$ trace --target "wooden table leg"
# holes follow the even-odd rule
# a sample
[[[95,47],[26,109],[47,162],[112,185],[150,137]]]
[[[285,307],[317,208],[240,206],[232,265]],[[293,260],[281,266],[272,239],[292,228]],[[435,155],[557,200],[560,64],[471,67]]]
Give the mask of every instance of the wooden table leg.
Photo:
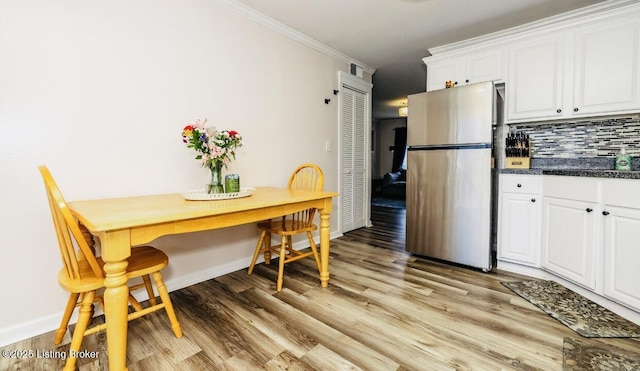
[[[126,272],[128,264],[127,259],[130,255],[130,237],[128,229],[104,234],[101,238],[102,256],[105,262],[104,269],[106,273],[104,299],[109,365],[109,370],[126,370],[127,325],[128,290]]]
[[[329,272],[328,268],[329,262],[330,233],[330,216],[332,209],[332,199],[325,199],[323,209],[319,209],[320,215],[320,245],[321,269],[320,278],[322,287],[327,287],[329,280]]]

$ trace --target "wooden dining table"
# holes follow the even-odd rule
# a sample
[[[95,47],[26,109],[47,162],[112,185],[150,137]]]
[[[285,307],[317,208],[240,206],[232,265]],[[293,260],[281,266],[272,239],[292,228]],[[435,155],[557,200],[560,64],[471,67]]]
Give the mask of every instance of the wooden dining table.
[[[128,303],[127,268],[127,259],[131,253],[131,249],[138,245],[147,244],[160,236],[216,229],[250,223],[277,217],[310,208],[316,208],[319,213],[319,223],[321,266],[320,281],[322,287],[327,287],[329,280],[328,262],[329,258],[330,218],[333,197],[337,196],[338,192],[293,191],[285,188],[259,187],[248,197],[230,199],[197,201],[188,200],[180,194],[171,194],[77,201],[68,203],[70,209],[80,222],[95,236],[99,237],[106,278],[104,297],[109,366],[109,370],[126,370],[127,324]]]

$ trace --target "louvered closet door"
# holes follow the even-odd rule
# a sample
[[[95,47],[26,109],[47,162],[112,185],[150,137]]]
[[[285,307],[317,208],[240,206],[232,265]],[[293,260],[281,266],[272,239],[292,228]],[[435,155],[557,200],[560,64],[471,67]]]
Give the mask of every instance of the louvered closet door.
[[[366,147],[365,120],[366,96],[362,93],[343,86],[342,93],[343,102],[342,107],[342,179],[341,199],[342,233],[366,226],[367,217],[366,188]]]

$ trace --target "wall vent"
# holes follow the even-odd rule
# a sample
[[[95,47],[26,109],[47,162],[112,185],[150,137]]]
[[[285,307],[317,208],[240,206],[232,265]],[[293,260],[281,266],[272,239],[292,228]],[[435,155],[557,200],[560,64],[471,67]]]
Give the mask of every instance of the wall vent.
[[[350,74],[362,78],[363,68],[353,63],[351,63],[350,66]]]

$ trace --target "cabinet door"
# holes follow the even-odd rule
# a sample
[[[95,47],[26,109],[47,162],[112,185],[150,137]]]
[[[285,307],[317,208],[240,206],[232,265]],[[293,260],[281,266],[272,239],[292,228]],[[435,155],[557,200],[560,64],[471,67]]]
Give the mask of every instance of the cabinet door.
[[[625,208],[605,205],[604,210],[607,215],[603,217],[604,221],[604,239],[605,243],[604,256],[604,294],[610,298],[640,311],[640,251],[638,239],[638,231],[640,231],[640,209]]]
[[[639,64],[640,60],[639,56],[640,22],[636,19],[623,22],[609,23],[596,27],[592,26],[583,30],[577,31],[575,35],[575,47],[573,64],[575,68],[574,81],[573,114],[579,115],[638,109],[640,105],[638,90],[640,83]]]
[[[541,203],[538,196],[534,194],[521,194],[505,192],[501,194],[500,205],[500,216],[498,248],[498,258],[504,260],[531,266],[539,267],[540,233]]]
[[[594,257],[597,238],[596,224],[597,208],[594,204],[586,202],[548,197],[545,197],[543,207],[543,249],[542,264],[543,268],[594,291],[596,284],[596,273],[594,267]]]
[[[498,80],[503,79],[502,68],[502,56],[503,54],[501,49],[496,49],[472,53],[467,59],[466,62],[465,74],[461,82],[463,84],[470,84]]]
[[[458,80],[463,73],[465,65],[465,60],[461,57],[450,57],[452,58],[441,59],[433,61],[429,61],[427,64],[427,91],[439,90],[445,88],[445,81],[451,81],[460,84]]]
[[[563,92],[563,80],[564,42],[566,38],[563,34],[556,37],[528,42],[520,43],[509,48],[509,69],[507,82],[505,87],[507,95],[506,103],[507,107],[507,121],[513,121],[536,118],[558,118],[562,116]]]

